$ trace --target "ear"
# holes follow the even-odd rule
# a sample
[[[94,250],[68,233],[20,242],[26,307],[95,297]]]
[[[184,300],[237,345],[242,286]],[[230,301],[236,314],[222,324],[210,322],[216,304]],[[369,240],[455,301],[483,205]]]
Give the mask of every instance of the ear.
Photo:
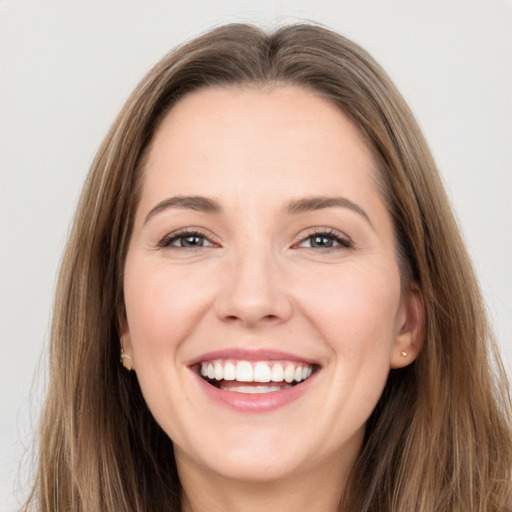
[[[120,347],[121,349],[121,362],[124,367],[128,370],[134,370],[133,358],[133,354],[131,338],[128,324],[127,320],[124,315],[119,322]]]
[[[390,365],[392,369],[402,368],[410,364],[416,359],[420,352],[423,345],[424,337],[424,303],[422,293],[416,283],[412,283],[404,294],[399,315],[398,332],[392,349]]]

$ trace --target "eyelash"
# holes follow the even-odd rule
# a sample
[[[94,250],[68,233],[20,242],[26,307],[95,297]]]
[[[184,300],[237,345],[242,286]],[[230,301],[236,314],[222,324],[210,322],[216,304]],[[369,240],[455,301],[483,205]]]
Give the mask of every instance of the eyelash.
[[[320,229],[318,230],[313,230],[296,242],[294,243],[293,248],[309,240],[311,241],[315,238],[320,238],[329,239],[338,244],[338,245],[330,247],[304,247],[313,250],[324,251],[322,252],[333,251],[343,249],[349,249],[353,247],[353,243],[349,238],[337,231],[332,229]]]
[[[330,229],[311,231],[307,236],[301,238],[291,246],[296,247],[310,239],[310,244],[313,238],[320,238],[329,239],[338,244],[331,247],[306,247],[304,248],[327,252],[340,249],[348,249],[353,247],[352,241],[337,231]],[[206,247],[216,246],[216,242],[211,240],[207,235],[197,230],[188,230],[188,229],[166,235],[158,244],[159,247],[164,248],[172,247],[182,249],[197,250],[206,246],[200,245],[195,247],[177,246],[171,245],[175,242],[181,239],[195,237],[207,240],[209,244]]]
[[[215,245],[215,242],[211,241],[209,237],[205,234],[197,230],[187,229],[166,235],[159,243],[159,247],[163,248],[167,248],[171,247],[179,249],[196,250],[205,246],[199,245],[196,247],[174,246],[171,245],[172,243],[185,238],[197,237],[208,241],[210,245],[207,246],[207,247]]]

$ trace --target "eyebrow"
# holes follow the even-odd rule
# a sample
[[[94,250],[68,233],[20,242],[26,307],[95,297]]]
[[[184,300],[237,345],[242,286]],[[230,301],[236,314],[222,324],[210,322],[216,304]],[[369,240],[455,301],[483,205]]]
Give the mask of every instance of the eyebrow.
[[[154,216],[161,212],[172,208],[189,209],[201,212],[219,214],[222,210],[220,204],[215,200],[201,196],[176,196],[163,200],[150,210],[145,219],[144,224],[145,224]]]
[[[343,197],[318,197],[314,196],[290,201],[285,205],[284,212],[290,214],[297,214],[309,212],[332,207],[340,207],[349,209],[355,212],[364,218],[370,225],[373,229],[373,225],[367,213],[357,204]]]
[[[357,204],[343,197],[335,197],[313,196],[289,201],[284,208],[284,213],[294,215],[318,210],[327,208],[340,207],[349,209],[360,215],[373,227],[373,225],[367,213]],[[170,198],[163,200],[150,210],[145,219],[144,224],[148,222],[151,218],[159,213],[172,208],[189,209],[206,213],[218,214],[222,212],[222,208],[219,202],[213,199],[202,196],[175,196]]]

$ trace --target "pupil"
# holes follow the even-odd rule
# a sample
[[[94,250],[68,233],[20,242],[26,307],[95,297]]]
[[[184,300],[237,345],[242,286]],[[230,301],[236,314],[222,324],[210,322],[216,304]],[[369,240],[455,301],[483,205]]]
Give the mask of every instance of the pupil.
[[[185,247],[203,246],[202,240],[202,237],[200,237],[196,235],[192,235],[184,237],[182,239],[181,245]]]
[[[331,238],[323,236],[315,236],[312,241],[312,246],[315,247],[332,247],[333,245],[333,241]]]

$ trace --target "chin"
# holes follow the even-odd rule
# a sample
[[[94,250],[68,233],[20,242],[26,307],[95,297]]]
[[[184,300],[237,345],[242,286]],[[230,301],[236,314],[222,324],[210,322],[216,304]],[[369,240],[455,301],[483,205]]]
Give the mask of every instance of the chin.
[[[211,464],[208,466],[212,472],[225,479],[236,481],[243,483],[271,483],[284,480],[299,472],[298,468],[302,468],[302,464],[288,460],[284,461],[276,457],[264,456],[258,453],[247,455],[236,457],[231,456],[220,463]]]
[[[178,467],[191,465],[213,475],[229,480],[250,483],[270,483],[285,479],[304,470],[310,461],[305,452],[305,447],[300,448],[298,441],[271,429],[265,433],[265,428],[261,426],[256,429],[239,427],[215,435],[213,439],[204,439],[202,445],[203,449],[199,452],[187,453],[176,447],[175,450]]]

